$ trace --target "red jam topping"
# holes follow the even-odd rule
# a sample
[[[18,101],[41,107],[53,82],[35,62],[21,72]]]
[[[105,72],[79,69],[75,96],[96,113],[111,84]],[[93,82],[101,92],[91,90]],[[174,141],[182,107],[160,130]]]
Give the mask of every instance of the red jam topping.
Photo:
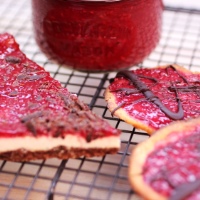
[[[116,98],[117,104],[120,106],[114,110],[113,113],[120,107],[126,110],[126,111],[130,116],[143,122],[147,125],[156,130],[165,125],[168,124],[174,120],[186,119],[192,117],[198,117],[200,114],[200,96],[199,92],[200,86],[200,74],[184,73],[175,69],[173,66],[169,66],[165,68],[147,69],[140,69],[133,71],[122,71],[117,74],[117,76],[111,84],[109,88],[111,92],[113,92]]]
[[[92,113],[87,106],[78,100],[77,96],[69,93],[66,88],[62,88],[60,83],[52,78],[51,78],[49,73],[32,61],[27,58],[19,49],[19,47],[12,36],[8,34],[1,34],[0,37],[0,94],[0,137],[10,137],[32,135],[30,136],[50,135],[54,137],[65,137],[66,134],[78,134],[86,138],[87,141],[100,137],[114,135],[118,135],[119,131],[115,130],[103,120]]]
[[[159,40],[162,16],[162,0],[131,0],[109,1],[91,1],[61,0],[32,0],[34,29],[37,42],[43,51],[52,58],[64,63],[75,69],[87,71],[96,71],[117,70],[129,67],[142,61],[154,48]]]
[[[200,125],[191,132],[185,132],[183,136],[182,135],[177,137],[175,132],[166,138],[167,142],[158,143],[155,147],[154,151],[149,154],[144,165],[143,170],[143,175],[145,182],[149,184],[154,190],[163,195],[167,197],[171,196],[170,200],[198,200],[200,196],[200,144]],[[176,196],[172,197],[174,193]]]

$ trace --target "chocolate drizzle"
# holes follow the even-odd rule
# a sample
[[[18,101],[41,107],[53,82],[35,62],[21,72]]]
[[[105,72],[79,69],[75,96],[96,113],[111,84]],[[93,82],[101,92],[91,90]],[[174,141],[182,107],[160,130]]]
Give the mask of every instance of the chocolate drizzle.
[[[19,57],[13,56],[6,56],[5,58],[6,62],[7,62],[11,63],[16,64],[21,62],[21,59]]]
[[[30,114],[29,114],[21,118],[21,123],[24,123],[27,128],[33,135],[33,136],[37,136],[37,131],[33,121],[33,119],[41,117],[44,115],[43,112],[39,111],[41,112],[37,112]]]
[[[27,115],[21,118],[21,122],[24,123],[25,123],[31,120],[32,119],[40,117],[44,115],[42,111],[40,111],[30,114]]]
[[[139,76],[135,74],[130,71],[122,71],[118,73],[117,76],[118,77],[122,76],[127,78],[135,85],[139,92],[143,93],[143,94],[146,98],[148,100],[153,103],[160,108],[161,111],[165,113],[168,117],[172,119],[177,120],[183,119],[184,115],[184,113],[181,101],[180,100],[178,97],[177,91],[176,90],[174,91],[176,96],[178,107],[178,112],[173,112],[166,107],[161,101],[150,89],[145,83],[140,80]],[[154,81],[156,81],[155,78]],[[146,76],[145,78],[147,78]],[[185,78],[184,79],[185,81]]]
[[[169,200],[182,200],[186,198],[187,197],[193,193],[191,192],[193,192],[200,188],[200,179],[198,179],[193,182],[191,182],[185,183],[175,188],[174,192],[173,193],[170,197]]]
[[[176,69],[173,65],[169,65],[166,69],[168,72],[169,68],[170,68],[174,70],[174,72],[175,70],[177,74],[182,78],[185,83],[188,83],[187,79],[178,72],[180,71],[176,70]]]

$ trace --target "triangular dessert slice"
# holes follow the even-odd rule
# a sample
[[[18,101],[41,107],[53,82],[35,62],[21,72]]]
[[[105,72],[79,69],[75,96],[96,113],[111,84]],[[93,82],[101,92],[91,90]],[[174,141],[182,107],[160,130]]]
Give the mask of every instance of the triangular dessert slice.
[[[102,156],[108,153],[116,153],[120,146],[120,131],[113,128],[105,121],[101,118],[95,115],[83,102],[79,101],[76,95],[69,93],[67,89],[62,87],[60,83],[52,78],[49,73],[28,58],[20,51],[19,46],[12,35],[6,33],[0,35],[0,125],[0,158],[15,161],[25,161],[35,159],[44,159],[52,157],[56,157],[61,159],[74,158],[82,156]]]
[[[183,120],[182,121],[174,122],[160,129],[156,132],[147,140],[137,145],[131,154],[129,166],[129,178],[131,185],[136,192],[146,200],[195,200],[199,199],[200,195],[200,130],[200,117],[195,119]]]
[[[108,103],[108,107],[112,114],[115,115],[126,122],[136,127],[145,131],[150,134],[162,127],[174,121],[183,120],[200,116],[200,73],[195,73],[180,66],[173,64],[175,65],[161,66],[153,68],[143,68],[134,70],[117,72],[117,75],[106,90],[105,94],[105,98]]]

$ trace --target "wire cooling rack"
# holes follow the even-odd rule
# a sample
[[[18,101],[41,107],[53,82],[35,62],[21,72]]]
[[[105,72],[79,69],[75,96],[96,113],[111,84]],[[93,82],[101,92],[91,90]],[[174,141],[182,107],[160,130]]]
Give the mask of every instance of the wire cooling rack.
[[[103,96],[105,89],[109,83],[109,79],[115,76],[114,72],[106,74],[84,73],[76,71],[70,70],[62,66],[57,65],[48,60],[40,51],[35,43],[32,32],[31,15],[31,8],[30,1],[24,0],[9,0],[5,1],[1,0],[0,9],[0,32],[8,32],[14,35],[22,50],[28,57],[36,62],[50,72],[53,77],[61,82],[64,87],[67,87],[70,92],[77,93],[80,99],[89,105],[93,111],[102,116],[114,127],[122,130],[121,141],[121,150],[115,155],[107,155],[102,158],[86,158],[63,160],[53,159],[28,162],[16,162],[0,161],[0,199],[27,200],[41,200],[46,199],[53,200],[62,200],[66,199],[75,200],[81,199],[100,200],[137,200],[141,199],[131,189],[127,177],[129,155],[136,144],[147,139],[148,135],[116,118],[111,117],[110,113],[107,109]],[[200,71],[200,11],[183,9],[178,8],[166,7],[164,12],[164,16],[162,36],[159,44],[151,55],[142,63],[133,67],[153,67],[158,65],[162,65],[176,63],[194,71]]]

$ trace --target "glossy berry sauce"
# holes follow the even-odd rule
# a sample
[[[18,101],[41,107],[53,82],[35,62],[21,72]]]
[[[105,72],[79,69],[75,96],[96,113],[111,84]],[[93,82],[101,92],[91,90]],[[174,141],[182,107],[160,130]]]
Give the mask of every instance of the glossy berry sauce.
[[[143,175],[145,182],[151,186],[154,190],[163,195],[167,197],[171,196],[175,191],[180,194],[177,196],[182,196],[182,198],[177,198],[172,200],[198,200],[200,196],[200,126],[196,126],[192,131],[185,131],[183,135],[176,136],[176,130],[166,138],[166,142],[162,141],[157,143],[153,151],[148,156],[144,165],[143,170]],[[184,196],[185,190],[189,195]],[[196,189],[193,192],[194,185]]]
[[[179,120],[186,119],[192,117],[196,117],[200,116],[200,92],[199,94],[200,86],[200,74],[196,74],[188,72],[187,73],[177,70],[172,66],[168,66],[167,68],[139,69],[132,71],[125,71],[119,72],[114,80],[109,87],[110,91],[114,94],[118,106],[122,108],[132,117],[140,121],[149,126],[154,130],[156,130],[175,120]]]
[[[32,136],[50,135],[54,137],[60,137],[64,138],[66,134],[76,134],[85,138],[88,142],[93,139],[106,136],[119,135],[119,131],[114,129],[102,119],[93,114],[83,102],[79,101],[76,95],[70,94],[66,88],[62,88],[60,83],[52,78],[48,72],[47,72],[41,67],[29,59],[20,51],[19,46],[11,35],[7,34],[0,34],[0,112],[0,137]]]
[[[131,0],[109,1],[98,1],[54,0],[32,0],[33,20],[33,24],[36,40],[42,50],[50,57],[68,65],[69,67],[80,70],[87,71],[98,71],[117,70],[129,67],[140,62],[155,48],[160,36],[163,6],[161,0]]]

